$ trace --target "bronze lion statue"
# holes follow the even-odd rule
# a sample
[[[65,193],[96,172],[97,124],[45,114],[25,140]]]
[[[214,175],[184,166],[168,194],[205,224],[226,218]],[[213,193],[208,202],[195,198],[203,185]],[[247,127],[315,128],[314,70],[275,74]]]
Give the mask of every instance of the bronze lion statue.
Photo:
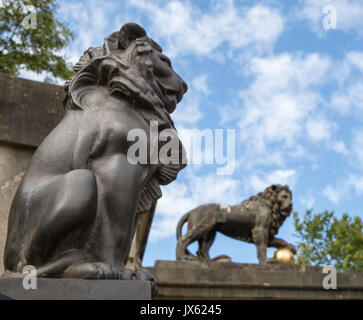
[[[232,238],[256,244],[257,249],[257,253],[260,264],[266,264],[268,261],[266,257],[266,247],[285,248],[289,248],[295,255],[296,249],[293,245],[275,237],[284,221],[290,214],[292,210],[292,194],[288,186],[276,185],[272,185],[261,192],[238,205],[230,206],[215,204],[203,205],[189,212],[182,216],[177,226],[177,245],[176,254],[177,260],[210,259],[209,254],[209,250],[214,240],[217,231]],[[196,257],[187,250],[187,246],[194,241],[198,241],[199,245]],[[188,221],[188,229],[186,234],[182,238],[182,227]]]
[[[184,150],[180,142],[179,158],[171,163],[152,163],[148,157],[147,163],[131,163],[127,156],[128,148],[135,143],[128,140],[128,133],[135,128],[146,133],[148,150],[157,152],[164,144],[150,137],[150,124],[153,120],[158,126],[158,130],[169,129],[178,137],[170,115],[187,90],[187,85],[173,69],[169,60],[162,52],[160,46],[149,37],[140,25],[128,23],[105,39],[103,47],[89,48],[74,67],[76,74],[66,85],[65,117],[38,147],[20,184],[10,210],[7,238],[4,258],[5,276],[19,276],[27,264],[37,268],[37,277],[100,279],[153,279],[146,270],[131,270],[125,268],[139,214],[149,210],[161,196],[160,186],[172,182],[186,165]]]

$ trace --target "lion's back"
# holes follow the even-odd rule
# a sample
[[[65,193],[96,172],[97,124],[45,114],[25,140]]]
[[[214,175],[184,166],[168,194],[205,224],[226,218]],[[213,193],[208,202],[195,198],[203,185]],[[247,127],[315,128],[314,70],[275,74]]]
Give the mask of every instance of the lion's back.
[[[65,173],[72,169],[72,161],[73,153],[72,153],[79,129],[79,124],[78,120],[79,116],[73,113],[68,115],[68,112],[61,121],[48,135],[39,146],[34,154],[24,175],[21,187],[28,191],[32,189],[38,188],[43,184],[49,182],[52,178]]]
[[[207,204],[199,206],[191,211],[190,212],[188,219],[188,228],[191,228],[196,225],[209,223],[211,221],[216,221],[221,214],[220,205],[218,204]]]

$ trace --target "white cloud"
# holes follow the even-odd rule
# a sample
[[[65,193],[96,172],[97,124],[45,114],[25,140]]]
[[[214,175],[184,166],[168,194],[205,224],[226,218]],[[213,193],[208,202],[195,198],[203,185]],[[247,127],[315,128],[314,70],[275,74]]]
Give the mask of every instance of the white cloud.
[[[347,114],[348,112],[361,111],[363,110],[363,81],[357,81],[359,82],[349,84],[333,94],[331,100],[331,106],[343,114]]]
[[[54,77],[50,72],[44,71],[43,71],[39,73],[29,70],[21,69],[19,75],[20,78],[28,79],[30,80],[42,82],[46,82],[58,85],[64,85],[65,81],[65,80],[58,78]]]
[[[159,39],[163,39],[166,43],[166,50],[169,55],[173,57],[189,53],[204,56],[209,56],[215,54],[217,58],[219,54],[215,52],[217,48],[223,44],[227,44],[231,50],[243,48],[247,46],[251,46],[257,50],[269,50],[283,30],[283,19],[277,10],[261,5],[257,5],[251,8],[241,7],[236,7],[233,0],[225,0],[217,2],[213,2],[213,8],[208,12],[203,12],[197,7],[190,2],[183,2],[175,0],[165,3],[158,1],[133,0],[128,3],[145,13],[151,24],[149,33]]]
[[[335,67],[332,71],[332,75],[337,84],[338,89],[331,95],[330,106],[334,109],[338,111],[343,115],[347,115],[352,114],[362,116],[363,114],[363,83],[362,79],[363,73],[363,52],[356,51],[346,52],[345,58],[341,61],[335,63]]]
[[[355,117],[363,117],[363,83],[362,79],[363,73],[363,52],[355,51],[347,52],[345,57],[342,61],[335,63],[336,66],[333,70],[333,77],[337,82],[337,89],[331,94],[330,103],[331,108],[337,110],[340,114],[345,116],[352,115]]]
[[[186,126],[188,127],[193,126],[202,118],[201,105],[203,97],[210,93],[206,84],[207,75],[203,74],[195,77],[191,82],[192,83],[183,99],[177,107],[175,112],[173,114],[173,118],[175,123],[178,128]]]
[[[185,183],[175,182],[163,188],[163,196],[158,202],[155,219],[153,223],[150,235],[150,240],[155,241],[175,235],[176,227],[178,221],[183,214],[195,208],[200,205],[208,203],[235,204],[244,200],[239,189],[239,182],[230,177],[222,176],[217,176],[214,174],[210,174],[197,176],[195,171],[187,167],[187,178]]]
[[[66,60],[72,64],[76,63],[82,55],[85,50],[92,46],[103,46],[103,39],[110,33],[119,29],[122,25],[118,25],[109,19],[109,16],[114,12],[117,7],[117,3],[103,1],[100,7],[100,1],[94,0],[89,0],[91,1],[74,3],[67,1],[60,1],[57,11],[57,17],[61,21],[69,25],[71,30],[75,35],[75,39],[65,48],[55,53],[66,56]],[[64,84],[63,80],[54,78],[47,72],[37,73],[25,70],[21,72],[20,76],[29,79],[39,81],[44,81],[47,77],[57,84]],[[122,23],[127,20],[122,20]]]
[[[323,29],[323,20],[327,14],[323,12],[323,8],[328,5],[335,7],[337,15],[337,29],[346,32],[354,31],[361,35],[363,34],[363,4],[361,0],[300,0],[300,5],[297,9],[297,16],[307,21],[309,26],[321,37],[329,31]]]
[[[198,76],[192,80],[192,86],[194,89],[195,90],[202,93],[206,95],[210,94],[210,90],[208,88],[207,83],[208,75],[204,74]]]
[[[120,10],[120,4],[114,1],[106,1],[90,0],[86,2],[60,2],[57,14],[61,21],[68,23],[75,34],[75,38],[66,49],[65,52],[69,58],[68,59],[71,63],[75,64],[82,55],[85,50],[92,46],[92,47],[103,46],[104,38],[113,32],[119,30],[123,23],[128,21],[126,13],[117,16],[117,20],[110,19],[110,16],[114,16],[115,11]]]
[[[355,172],[348,175],[349,176],[339,180],[341,181],[334,186],[330,184],[323,189],[322,194],[328,198],[332,203],[337,204],[343,200],[348,201],[354,193],[358,196],[363,196],[363,175],[362,171],[360,172]]]
[[[305,196],[299,196],[299,200],[303,206],[307,209],[312,209],[314,207],[315,201],[315,197],[313,195],[309,194]]]
[[[296,182],[297,175],[295,170],[275,170],[267,173],[261,172],[253,173],[246,178],[245,181],[246,186],[253,190],[255,192],[261,192],[267,187],[273,184],[289,185],[290,188],[294,186]]]
[[[177,106],[176,110],[172,116],[177,128],[179,128],[182,126],[192,126],[196,124],[202,117],[202,113],[200,109],[200,105],[201,101],[200,97],[196,94],[189,92],[183,99],[181,103]]]
[[[317,141],[329,138],[330,123],[321,116],[321,111],[316,112],[317,106],[323,101],[317,86],[325,83],[331,63],[330,59],[316,54],[305,55],[284,53],[279,55],[252,59],[246,69],[248,74],[254,77],[250,86],[240,92],[243,104],[239,125],[244,143],[249,153],[257,158],[262,154],[268,153],[266,148],[274,143],[279,143],[279,150],[300,151],[299,139],[305,139],[305,129],[308,130],[310,140]]]
[[[333,124],[326,119],[322,117],[318,117],[320,118],[312,118],[307,120],[306,126],[307,132],[310,139],[315,142],[319,142],[323,140],[329,140],[330,136],[330,132],[332,125]]]
[[[210,94],[207,84],[208,74],[200,74],[192,79],[188,84],[189,88],[188,91],[181,102],[178,105],[175,112],[173,114],[173,118],[175,123],[178,128],[193,127],[203,116],[201,109],[201,105],[204,97]]]
[[[340,153],[344,155],[347,155],[348,153],[348,151],[344,142],[342,141],[334,141],[336,142],[332,142],[331,147],[335,152]]]
[[[355,130],[353,134],[352,147],[351,145],[352,150],[351,155],[353,158],[354,163],[363,171],[363,130]]]
[[[351,51],[353,52],[348,52],[346,56],[348,61],[353,65],[359,68],[362,73],[363,71],[363,52],[355,51]]]
[[[71,50],[76,52],[79,56],[87,49],[91,46],[103,46],[103,39],[110,33],[117,30],[121,27],[120,25],[114,26],[112,21],[108,18],[110,14],[112,14],[117,7],[116,3],[103,1],[101,7],[99,1],[93,0],[85,2],[61,2],[58,10],[58,14],[61,20],[71,22],[73,26],[72,30],[76,34],[75,39],[71,45]]]
[[[337,204],[343,200],[347,201],[354,193],[358,196],[363,195],[363,130],[359,129],[353,129],[351,137],[352,137],[351,142],[347,148],[346,143],[340,140],[330,142],[330,148],[333,150],[344,155],[349,162],[346,164],[344,169],[354,168],[354,172],[339,178],[339,181],[333,184],[329,184],[323,189],[322,194],[329,199],[332,203]]]
[[[344,194],[344,191],[340,190],[339,190],[336,188],[334,188],[330,185],[329,185],[323,189],[322,194],[328,198],[329,200],[335,204],[338,204]]]
[[[348,184],[352,187],[353,187],[355,191],[359,196],[363,195],[363,175],[351,175],[348,181]]]

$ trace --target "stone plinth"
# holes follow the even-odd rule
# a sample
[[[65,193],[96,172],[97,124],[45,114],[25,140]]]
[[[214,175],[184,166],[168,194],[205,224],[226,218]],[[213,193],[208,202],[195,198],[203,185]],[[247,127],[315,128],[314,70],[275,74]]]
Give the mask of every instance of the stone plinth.
[[[110,280],[91,280],[69,279],[37,279],[37,289],[31,289],[25,290],[23,286],[23,280],[11,278],[0,278],[0,300],[4,299],[27,300],[151,300],[151,286],[150,282],[146,281]]]
[[[155,266],[149,269],[156,278],[159,289],[158,299],[363,299],[363,273],[337,273],[337,289],[327,290],[323,288],[323,280],[327,275],[322,272],[322,268],[294,265],[273,264],[265,266],[254,264],[240,264],[228,262],[224,263],[220,262],[164,261],[156,261]]]

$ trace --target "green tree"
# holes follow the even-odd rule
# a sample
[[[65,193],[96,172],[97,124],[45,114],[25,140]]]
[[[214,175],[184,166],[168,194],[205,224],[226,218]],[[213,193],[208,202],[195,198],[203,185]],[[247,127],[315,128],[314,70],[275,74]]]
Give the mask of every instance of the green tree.
[[[301,241],[298,245],[298,254],[297,263],[311,265],[334,265],[338,271],[351,272],[363,272],[363,221],[357,216],[352,218],[347,214],[343,214],[342,218],[338,219],[334,216],[334,212],[325,211],[322,213],[313,214],[311,210],[307,210],[301,222],[300,221],[296,212],[293,212],[294,222],[297,234]]]
[[[54,0],[32,0],[28,1],[20,0],[2,0],[2,4],[0,8],[0,72],[14,75],[18,75],[21,68],[37,72],[48,71],[56,77],[67,79],[72,75],[72,71],[65,58],[60,52],[69,42],[74,36],[67,26],[57,20],[55,14],[57,7]],[[36,29],[25,28],[23,22],[25,17],[29,14],[25,6],[33,6],[36,11]]]

